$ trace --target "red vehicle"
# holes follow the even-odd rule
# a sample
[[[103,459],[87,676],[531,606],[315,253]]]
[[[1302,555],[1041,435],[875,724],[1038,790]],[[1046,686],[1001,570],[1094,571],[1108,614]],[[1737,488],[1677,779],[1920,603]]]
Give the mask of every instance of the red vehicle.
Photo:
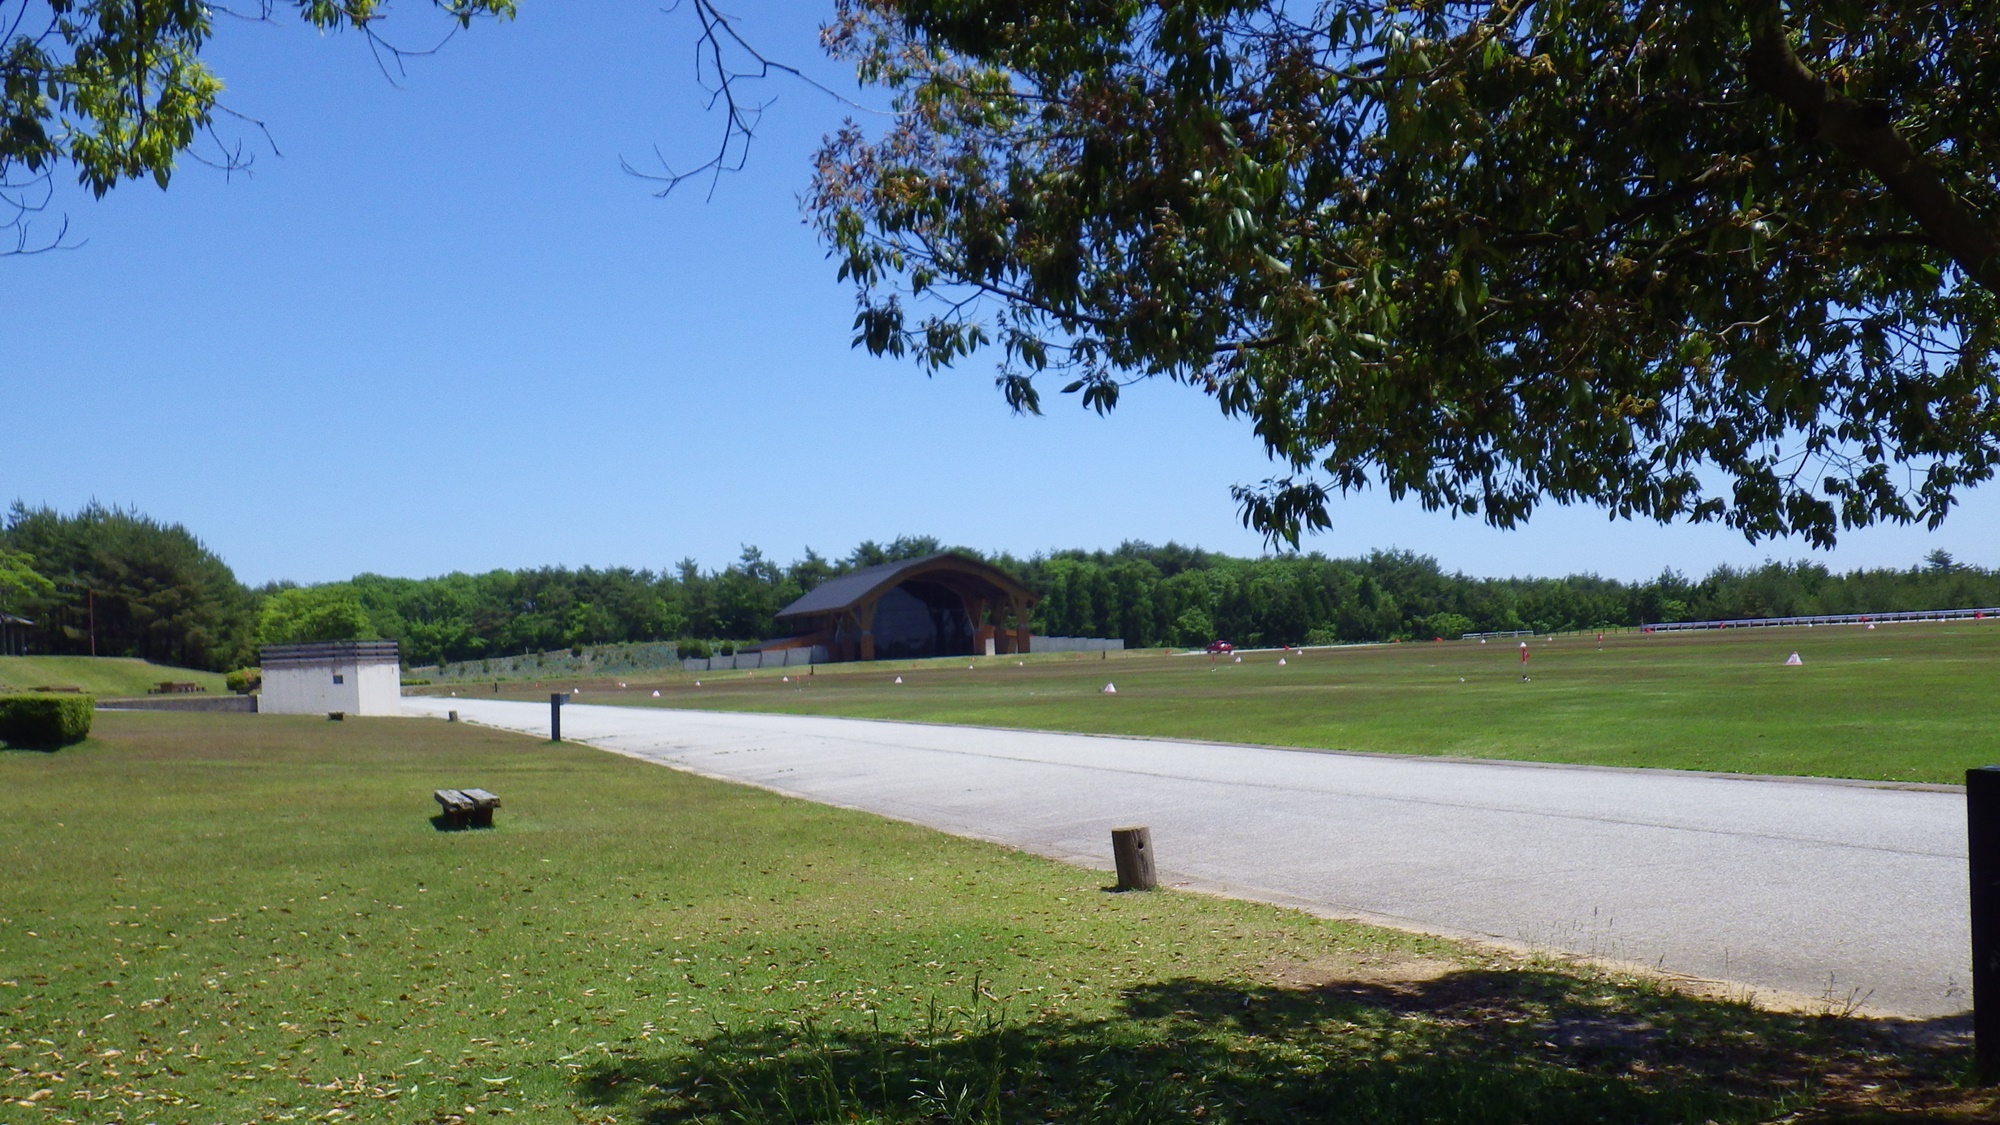
[[[1220,640],[1216,640],[1207,645],[1206,651],[1213,654],[1228,654],[1233,652],[1233,645],[1229,642]]]

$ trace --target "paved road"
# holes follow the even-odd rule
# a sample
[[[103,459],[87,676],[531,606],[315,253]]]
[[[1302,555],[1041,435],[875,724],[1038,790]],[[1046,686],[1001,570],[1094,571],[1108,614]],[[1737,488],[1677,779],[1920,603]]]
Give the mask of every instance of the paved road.
[[[825,718],[576,705],[564,708],[564,734],[610,750],[1108,869],[1111,826],[1150,824],[1163,879],[1451,935],[1474,936],[1638,964],[1796,997],[1866,998],[1863,1011],[1933,1016],[1970,1006],[1963,797],[1955,792],[1638,771],[1459,762]],[[546,734],[546,704],[410,698],[412,711],[440,715],[449,707],[482,724]]]

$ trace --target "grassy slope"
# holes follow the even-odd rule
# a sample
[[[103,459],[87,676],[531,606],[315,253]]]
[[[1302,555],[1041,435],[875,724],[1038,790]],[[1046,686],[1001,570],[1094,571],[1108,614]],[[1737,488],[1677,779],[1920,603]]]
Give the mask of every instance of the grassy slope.
[[[585,681],[581,701],[812,713],[1107,733],[1171,736],[1332,749],[1929,782],[1962,782],[1965,768],[2000,761],[2000,621],[1974,624],[1731,631],[1695,634],[1611,636],[1600,649],[1589,636],[1536,642],[1524,684],[1515,642],[1406,644],[1292,653],[1250,653],[1242,664],[1154,652],[1055,660],[980,659],[972,672],[965,660],[833,667],[787,684],[776,671],[684,677]],[[532,689],[509,687],[502,695],[545,699]],[[1782,665],[1791,651],[1801,652],[1803,668]]]
[[[1181,894],[1106,895],[1102,876],[922,829],[700,779],[601,753],[433,721],[105,713],[91,742],[57,754],[0,752],[0,853],[9,876],[0,906],[0,1121],[214,1122],[279,1120],[464,1121],[476,1112],[544,1122],[1165,1120],[1348,1121],[1724,1121],[1765,1119],[1804,1103],[1895,1098],[1983,1111],[1942,1078],[1964,1060],[1893,1047],[1880,1029],[1854,1020],[1766,1015],[1644,987],[1483,959],[1445,943],[1327,922],[1272,908]],[[479,784],[506,798],[495,831],[441,834],[430,826],[432,787]]]
[[[87,692],[103,698],[141,696],[162,681],[193,682],[203,684],[211,694],[225,692],[224,677],[220,674],[161,665],[130,658],[51,656],[0,657],[0,690],[21,691],[47,685],[81,687]]]

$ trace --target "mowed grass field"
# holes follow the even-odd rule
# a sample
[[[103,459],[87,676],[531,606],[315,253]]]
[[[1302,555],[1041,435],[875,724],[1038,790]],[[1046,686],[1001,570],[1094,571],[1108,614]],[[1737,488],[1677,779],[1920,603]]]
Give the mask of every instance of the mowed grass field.
[[[1523,683],[1517,641],[1418,643],[1244,654],[1241,661],[1159,652],[889,663],[743,672],[616,680],[596,679],[502,686],[506,697],[545,699],[549,688],[581,686],[578,701],[803,713],[1241,742],[1322,749],[1923,782],[1961,783],[1968,767],[2000,763],[2000,621],[1967,623],[1737,630],[1675,634],[1535,638]],[[1803,666],[1784,666],[1795,650]]]
[[[1887,1109],[1935,1120],[1988,1120],[1997,1103],[1960,1085],[1965,1049],[1918,1046],[1908,1029],[1832,1015],[1784,1015],[1262,906],[1179,893],[1107,894],[1102,875],[868,816],[694,777],[584,748],[425,720],[101,713],[93,739],[57,753],[0,751],[0,1122],[648,1122],[1649,1122],[1871,1120]],[[431,789],[475,785],[506,801],[491,831],[436,831]]]
[[[0,692],[27,691],[46,686],[75,687],[102,698],[142,696],[163,681],[200,683],[212,695],[227,691],[223,675],[157,664],[133,658],[40,656],[19,657],[0,657]]]

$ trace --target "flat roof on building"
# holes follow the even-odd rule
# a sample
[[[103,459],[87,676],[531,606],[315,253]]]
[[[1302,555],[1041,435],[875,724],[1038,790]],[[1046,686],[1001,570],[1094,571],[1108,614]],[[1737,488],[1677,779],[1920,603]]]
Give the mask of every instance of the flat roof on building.
[[[371,664],[400,662],[398,641],[343,641],[263,646],[260,651],[260,665],[266,667],[293,665],[319,665],[333,663]]]

